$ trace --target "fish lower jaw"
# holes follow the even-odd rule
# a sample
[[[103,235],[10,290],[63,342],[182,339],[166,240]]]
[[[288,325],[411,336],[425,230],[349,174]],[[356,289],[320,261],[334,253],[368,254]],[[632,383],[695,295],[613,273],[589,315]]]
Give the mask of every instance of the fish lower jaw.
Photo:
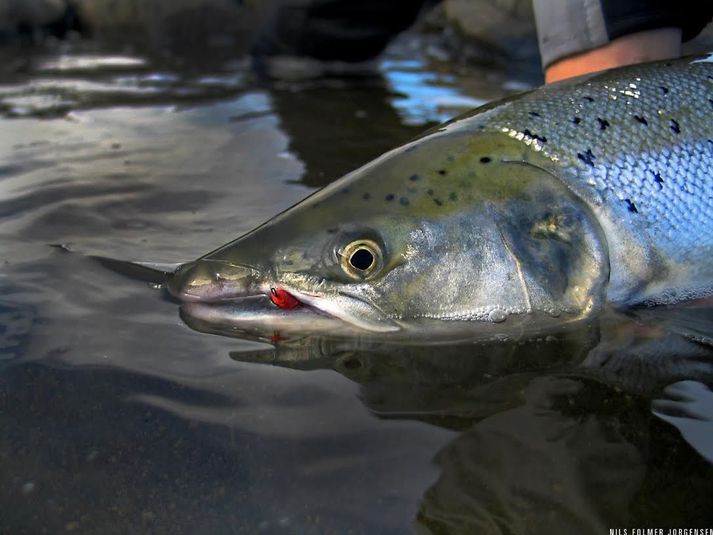
[[[288,285],[282,285],[281,288],[287,291],[302,304],[315,310],[320,313],[340,320],[351,326],[367,331],[377,333],[384,333],[402,331],[403,325],[387,315],[377,307],[358,297],[338,292],[324,294],[305,291]]]

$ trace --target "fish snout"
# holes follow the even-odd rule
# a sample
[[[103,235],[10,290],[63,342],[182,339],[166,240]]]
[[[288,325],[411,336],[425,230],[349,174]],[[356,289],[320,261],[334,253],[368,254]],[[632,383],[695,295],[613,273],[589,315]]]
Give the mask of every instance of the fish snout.
[[[167,282],[167,289],[175,297],[185,302],[215,302],[253,295],[258,273],[255,269],[222,261],[210,260],[197,260],[197,261],[181,265]]]

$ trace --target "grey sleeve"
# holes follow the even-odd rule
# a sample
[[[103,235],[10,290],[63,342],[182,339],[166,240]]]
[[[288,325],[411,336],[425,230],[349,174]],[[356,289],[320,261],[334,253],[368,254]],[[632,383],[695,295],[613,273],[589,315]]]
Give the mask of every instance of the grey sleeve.
[[[684,41],[695,37],[713,17],[713,2],[696,0],[533,0],[533,5],[543,66],[546,67],[559,59],[605,45],[614,38],[642,31],[670,27],[681,28]]]
[[[604,45],[609,42],[602,9],[599,0],[534,0],[533,4],[538,36],[538,40],[543,68],[559,59]]]

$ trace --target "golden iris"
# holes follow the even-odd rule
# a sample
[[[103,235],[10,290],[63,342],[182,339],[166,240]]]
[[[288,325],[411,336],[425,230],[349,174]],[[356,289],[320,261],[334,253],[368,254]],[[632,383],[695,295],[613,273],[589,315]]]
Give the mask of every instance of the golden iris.
[[[360,280],[366,279],[372,276],[380,270],[383,264],[383,254],[381,248],[376,242],[366,239],[352,241],[337,252],[341,267],[346,274],[355,279]]]

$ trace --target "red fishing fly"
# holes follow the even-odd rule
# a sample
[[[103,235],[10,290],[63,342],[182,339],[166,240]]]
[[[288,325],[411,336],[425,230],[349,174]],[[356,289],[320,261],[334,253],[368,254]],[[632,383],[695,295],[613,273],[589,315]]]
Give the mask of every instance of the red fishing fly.
[[[300,302],[296,298],[286,291],[282,289],[271,288],[271,292],[270,299],[278,308],[290,310],[295,308],[299,306]]]

